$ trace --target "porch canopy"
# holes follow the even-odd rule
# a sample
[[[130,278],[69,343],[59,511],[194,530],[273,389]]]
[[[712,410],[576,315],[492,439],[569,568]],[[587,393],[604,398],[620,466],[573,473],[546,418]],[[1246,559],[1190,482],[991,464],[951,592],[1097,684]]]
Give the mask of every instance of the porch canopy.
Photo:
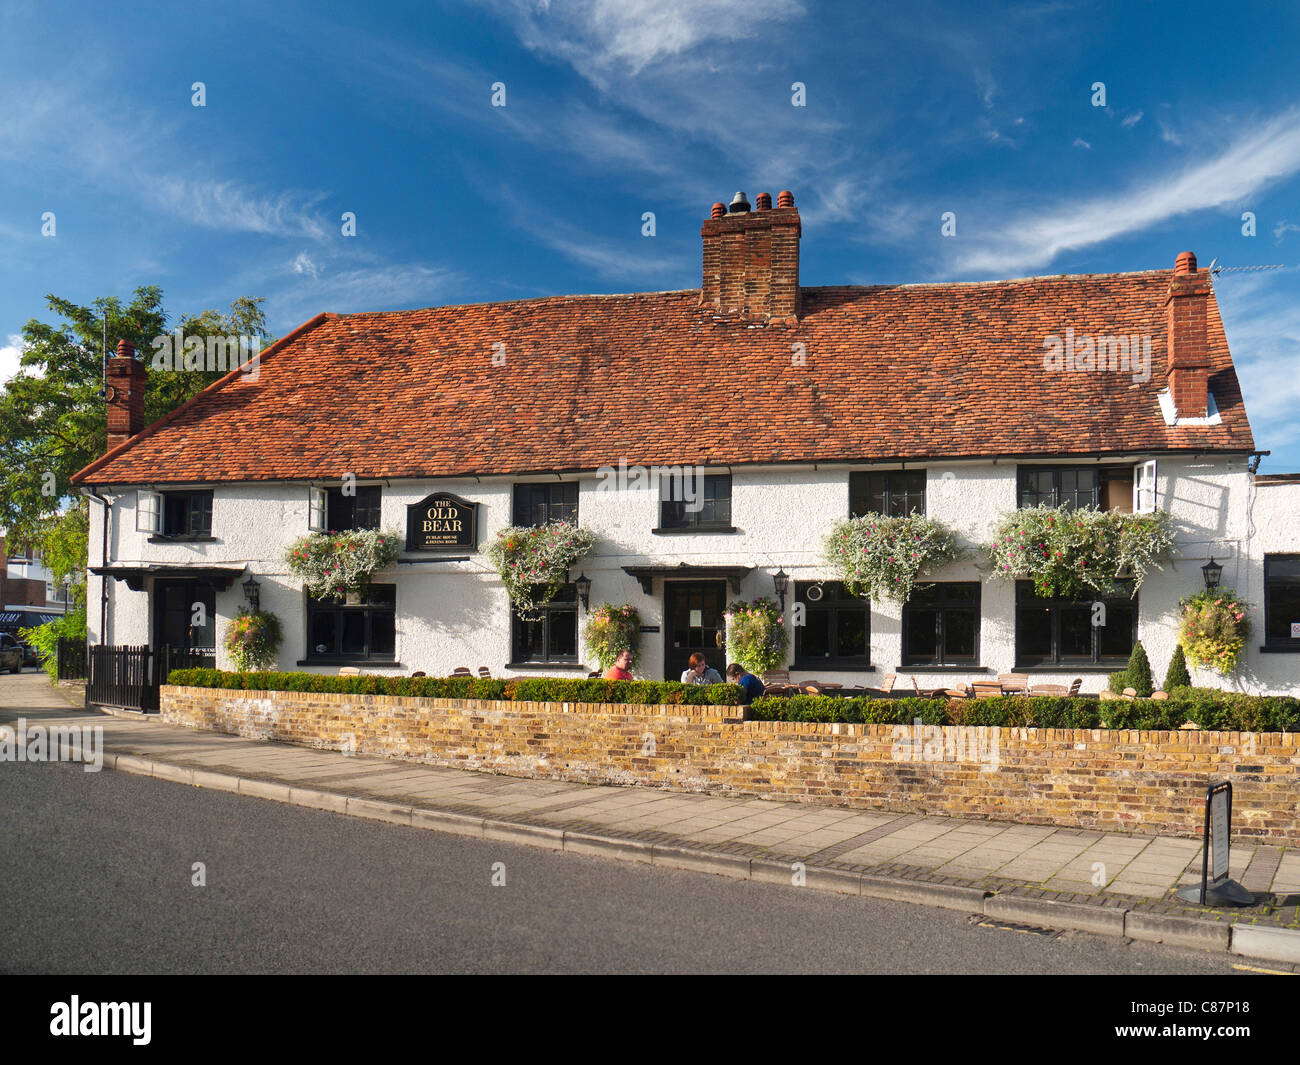
[[[755,568],[744,566],[725,566],[691,565],[683,562],[678,564],[622,567],[625,572],[639,581],[644,592],[648,595],[653,595],[653,581],[655,577],[670,577],[676,579],[692,579],[696,580],[723,579],[728,581],[733,593],[739,594],[742,580]]]
[[[216,588],[224,590],[246,570],[242,567],[198,566],[172,565],[164,563],[157,564],[123,565],[89,567],[91,573],[124,581],[131,590],[143,591],[145,578],[156,577],[179,580],[195,580],[211,584]]]

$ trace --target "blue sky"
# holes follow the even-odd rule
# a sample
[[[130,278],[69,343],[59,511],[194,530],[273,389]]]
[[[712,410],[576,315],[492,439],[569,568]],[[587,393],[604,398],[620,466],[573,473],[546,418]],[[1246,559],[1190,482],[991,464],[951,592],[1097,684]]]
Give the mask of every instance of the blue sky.
[[[1215,284],[1259,447],[1272,449],[1263,472],[1300,471],[1295,412],[1300,402],[1300,5],[1199,3],[896,4],[681,0],[500,0],[479,4],[86,4],[6,0],[0,29],[0,379],[14,370],[17,334],[50,292],[82,302],[158,283],[172,315],[226,307],[238,295],[264,296],[272,331],[280,335],[320,311],[374,310],[572,293],[640,291],[699,287],[699,225],[714,200],[791,188],[803,217],[802,278],[804,285],[979,279],[1169,267],[1184,248],[1227,267],[1285,264],[1284,270],[1224,272]],[[957,236],[941,237],[940,215],[957,214]],[[356,212],[357,236],[340,234],[344,211]],[[656,213],[656,236],[641,236],[643,211]],[[807,106],[791,106],[793,82],[805,83]],[[191,106],[193,82],[205,83],[206,107]],[[492,83],[505,83],[506,107],[492,107]],[[56,236],[41,236],[44,212],[55,212]],[[1255,212],[1257,234],[1243,236],[1242,212]],[[1106,107],[1093,106],[1093,83],[1105,83]]]

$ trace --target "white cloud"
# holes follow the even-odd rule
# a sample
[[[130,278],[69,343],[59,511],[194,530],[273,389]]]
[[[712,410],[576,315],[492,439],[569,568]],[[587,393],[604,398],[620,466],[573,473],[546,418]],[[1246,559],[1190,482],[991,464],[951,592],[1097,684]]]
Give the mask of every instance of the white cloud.
[[[1182,144],[1182,136],[1170,126],[1162,119],[1158,118],[1157,120],[1162,140],[1172,145],[1179,146]]]
[[[148,177],[141,182],[144,193],[158,207],[194,225],[209,229],[325,240],[326,232],[320,218],[313,210],[324,197],[320,194],[304,199],[297,199],[287,192],[268,197],[258,195],[241,183],[233,181],[190,180],[170,177]]]
[[[1121,125],[1125,128],[1130,128],[1140,122],[1144,114],[1143,110],[1139,110],[1127,116],[1121,121]]]
[[[1292,223],[1285,220],[1280,220],[1273,231],[1276,242],[1280,243],[1284,237],[1285,233],[1293,231],[1300,232],[1300,224]]]
[[[1076,137],[1071,146],[1080,147],[1089,150],[1092,148],[1091,144],[1081,138]]]
[[[16,375],[19,369],[19,361],[22,350],[22,339],[20,335],[12,334],[7,337],[7,343],[0,347],[0,386]]]
[[[307,274],[314,278],[319,277],[319,268],[309,255],[305,251],[300,253],[294,260],[291,267],[294,272],[298,274]]]
[[[1156,178],[1089,201],[1073,199],[1028,217],[1008,218],[983,228],[1002,235],[957,256],[955,265],[961,273],[1001,276],[1013,271],[1042,268],[1061,253],[1091,246],[1127,233],[1139,232],[1179,215],[1233,204],[1300,170],[1300,110],[1292,110],[1260,125],[1215,156],[1199,155],[1202,161],[1186,165],[1180,173],[1163,169]]]

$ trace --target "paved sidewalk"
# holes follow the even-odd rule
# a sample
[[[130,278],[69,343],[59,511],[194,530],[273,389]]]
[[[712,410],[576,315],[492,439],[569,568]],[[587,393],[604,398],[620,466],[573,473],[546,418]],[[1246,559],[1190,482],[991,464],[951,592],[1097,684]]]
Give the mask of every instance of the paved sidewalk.
[[[978,899],[993,893],[1006,919],[1024,918],[1038,899],[1106,926],[1126,913],[1150,919],[1151,930],[1172,929],[1171,935],[1139,934],[1133,938],[1179,940],[1178,927],[1227,946],[1229,923],[1267,929],[1300,929],[1300,849],[1233,842],[1231,875],[1261,899],[1253,908],[1214,910],[1184,903],[1172,896],[1178,886],[1199,882],[1201,845],[1198,840],[853,809],[632,787],[600,786],[511,777],[284,745],[164,725],[154,717],[109,715],[71,707],[69,696],[32,674],[0,681],[0,722],[102,724],[106,766],[410,824],[631,857],[671,852],[687,866],[725,871],[790,883],[796,861],[839,891],[867,876],[923,886],[917,901]],[[1300,961],[1299,930],[1283,938],[1294,943]],[[1127,935],[1144,923],[1129,917]]]

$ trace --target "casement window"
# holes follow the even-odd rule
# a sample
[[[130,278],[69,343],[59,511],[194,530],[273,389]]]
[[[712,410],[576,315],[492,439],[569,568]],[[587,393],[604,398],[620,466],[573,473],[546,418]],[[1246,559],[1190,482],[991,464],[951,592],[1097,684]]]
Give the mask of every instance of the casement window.
[[[867,599],[850,595],[840,581],[795,582],[795,602],[802,605],[803,623],[794,625],[795,643],[794,669],[857,669],[870,668],[870,604]]]
[[[940,582],[913,588],[912,596],[902,609],[902,664],[906,666],[977,666],[979,653],[980,587],[979,582]]]
[[[395,613],[396,585],[370,585],[365,593],[348,596],[346,600],[307,598],[307,661],[374,660],[393,660],[395,652]]]
[[[1073,666],[1125,666],[1137,637],[1138,600],[1125,597],[1101,600],[1068,600],[1038,598],[1032,582],[1021,581],[1017,583],[1015,654],[1016,666],[1060,666],[1067,669]]]
[[[1132,508],[1133,513],[1153,513],[1157,508],[1157,483],[1156,479],[1157,465],[1156,459],[1134,465],[1133,497]]]
[[[681,477],[662,477],[661,482],[661,529],[690,530],[729,529],[731,525],[731,502],[732,484],[730,475],[714,475],[694,476],[686,466]]]
[[[213,491],[172,491],[161,493],[142,490],[137,494],[136,527],[138,531],[150,532],[156,537],[179,540],[211,538]]]
[[[1266,555],[1264,562],[1264,647],[1268,650],[1291,651],[1300,652],[1300,555]]]
[[[553,522],[565,521],[577,526],[579,487],[577,482],[557,482],[553,483],[523,483],[514,485],[513,512],[513,524],[522,527],[534,527]]]
[[[309,487],[309,532],[322,532],[328,530],[327,519],[328,494],[325,489],[317,487]]]
[[[355,486],[347,493],[341,488],[328,488],[326,497],[325,529],[336,532],[359,530],[376,530],[380,528],[382,486]]]
[[[540,608],[533,620],[524,620],[512,612],[511,664],[542,663],[578,663],[577,593],[575,584],[564,584],[554,598]]]
[[[926,505],[925,498],[926,474],[924,470],[909,471],[861,472],[850,473],[850,515],[855,517],[871,512],[889,516],[903,517],[913,512],[925,514]]]

